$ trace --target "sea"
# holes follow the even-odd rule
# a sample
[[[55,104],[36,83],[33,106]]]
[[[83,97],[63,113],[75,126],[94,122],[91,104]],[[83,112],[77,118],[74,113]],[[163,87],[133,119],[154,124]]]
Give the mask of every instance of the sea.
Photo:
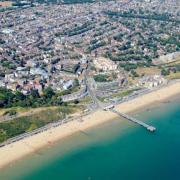
[[[148,131],[144,128],[125,119],[122,120],[116,119],[88,130],[77,133],[58,142],[48,147],[46,147],[22,159],[17,161],[5,168],[0,170],[0,180],[180,180],[180,97],[174,98],[169,101],[165,101],[148,108],[144,108],[141,112],[136,112],[131,115],[147,123],[156,127],[156,132],[152,133]]]

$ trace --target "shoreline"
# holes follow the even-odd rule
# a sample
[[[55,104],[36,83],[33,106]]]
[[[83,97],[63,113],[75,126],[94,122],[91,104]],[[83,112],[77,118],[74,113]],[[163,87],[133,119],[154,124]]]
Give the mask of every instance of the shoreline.
[[[86,116],[82,117],[82,122],[78,121],[78,119],[54,128],[50,129],[46,131],[21,140],[0,148],[0,168],[3,168],[14,162],[19,159],[20,159],[29,154],[34,153],[41,148],[50,145],[55,142],[66,137],[70,136],[79,131],[85,131],[85,130],[96,126],[117,118],[118,116],[112,112],[100,110],[96,111]],[[151,106],[154,104],[159,103],[176,95],[180,94],[180,82],[175,82],[177,83],[170,84],[164,87],[155,90],[147,94],[145,94],[129,101],[116,105],[115,109],[116,109],[124,113],[131,113],[136,111],[140,111],[146,107]]]

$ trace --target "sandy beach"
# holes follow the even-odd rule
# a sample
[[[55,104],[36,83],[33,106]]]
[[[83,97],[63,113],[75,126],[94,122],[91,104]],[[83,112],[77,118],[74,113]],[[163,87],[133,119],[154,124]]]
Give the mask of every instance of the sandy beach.
[[[46,146],[50,145],[50,144],[79,131],[83,131],[87,129],[98,125],[116,118],[118,116],[117,115],[111,112],[103,111],[104,110],[99,110],[97,111],[84,117],[82,122],[76,120],[60,126],[35,135],[14,143],[8,145],[1,148],[0,149],[0,168],[2,168],[29,154],[34,152],[43,147]],[[122,112],[127,113],[138,110],[138,109],[142,109],[147,106],[152,104],[155,103],[161,102],[169,98],[178,94],[180,94],[180,82],[176,82],[178,83],[171,84],[165,87],[163,87],[150,93],[136,98],[127,102],[125,102],[116,106],[116,109],[120,110]]]

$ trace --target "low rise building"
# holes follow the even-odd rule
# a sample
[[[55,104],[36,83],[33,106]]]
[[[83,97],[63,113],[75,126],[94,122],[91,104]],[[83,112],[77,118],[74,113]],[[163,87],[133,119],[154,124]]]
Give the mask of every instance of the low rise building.
[[[116,64],[112,61],[106,58],[100,57],[98,59],[97,57],[94,61],[94,64],[97,69],[102,69],[100,70],[106,71],[111,70],[109,71],[113,70],[116,70],[117,68],[117,64]]]
[[[64,83],[63,84],[63,89],[66,90],[73,86],[73,80],[69,80]]]
[[[139,81],[139,85],[142,86],[146,87],[147,88],[151,88],[156,87],[160,85],[166,84],[167,82],[167,81],[163,76],[159,75],[148,75],[150,76],[145,76],[140,79]]]

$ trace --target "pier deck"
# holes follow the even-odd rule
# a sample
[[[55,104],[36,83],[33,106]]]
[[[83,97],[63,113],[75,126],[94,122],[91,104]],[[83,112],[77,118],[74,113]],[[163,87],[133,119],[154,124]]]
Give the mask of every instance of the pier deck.
[[[145,123],[132,117],[128,115],[118,111],[114,109],[108,109],[111,111],[119,115],[120,116],[125,118],[132,122],[133,122],[142,126],[148,130],[148,131],[153,132],[157,129],[156,128]]]

